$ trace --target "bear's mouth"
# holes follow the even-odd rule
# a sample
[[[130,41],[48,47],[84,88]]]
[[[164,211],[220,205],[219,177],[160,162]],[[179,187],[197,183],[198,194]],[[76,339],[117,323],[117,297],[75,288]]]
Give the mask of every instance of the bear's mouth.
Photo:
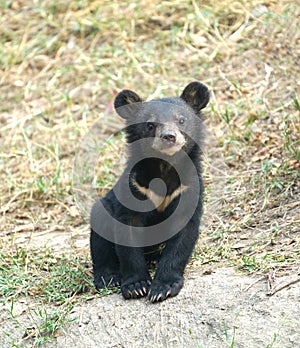
[[[181,150],[182,150],[183,147],[185,143],[185,141],[175,141],[177,142],[169,141],[163,141],[160,139],[155,138],[152,147],[153,149],[163,154],[170,156],[172,156]]]
[[[168,156],[172,156],[178,152],[182,149],[186,142],[185,138],[181,131],[176,127],[172,124],[163,124],[159,125],[156,129],[155,136],[153,140],[152,148],[157,151],[163,154]]]

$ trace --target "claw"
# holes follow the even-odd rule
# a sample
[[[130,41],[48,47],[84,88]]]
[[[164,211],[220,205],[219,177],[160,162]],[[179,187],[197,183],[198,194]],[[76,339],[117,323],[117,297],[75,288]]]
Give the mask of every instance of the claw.
[[[156,299],[156,301],[160,301],[163,297],[163,295],[161,294],[159,294]]]
[[[147,284],[150,286],[151,285],[151,281],[149,280],[147,280]]]
[[[155,302],[157,297],[157,295],[154,295],[153,297],[152,295],[151,302]]]
[[[169,289],[166,294],[166,298],[170,296],[171,294],[171,289]]]
[[[141,296],[144,296],[144,293],[142,289],[139,289],[138,291]]]
[[[134,293],[137,294],[135,295],[139,297],[139,294],[138,290],[134,290]]]
[[[143,294],[147,294],[147,289],[144,287],[142,288]]]
[[[131,298],[132,297],[132,293],[129,289],[127,292],[128,298]]]

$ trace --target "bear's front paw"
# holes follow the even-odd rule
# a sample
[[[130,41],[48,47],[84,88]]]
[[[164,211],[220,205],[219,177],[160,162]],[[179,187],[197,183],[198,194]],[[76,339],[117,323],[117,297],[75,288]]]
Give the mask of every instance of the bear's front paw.
[[[175,280],[164,281],[158,280],[154,280],[151,286],[148,294],[148,298],[152,303],[157,302],[163,301],[170,297],[176,296],[180,291],[183,285],[183,278],[179,278]]]
[[[121,286],[121,290],[122,294],[125,299],[129,299],[140,298],[146,296],[148,293],[151,283],[150,279],[145,279],[147,280],[141,280],[136,282],[130,283],[126,282]]]
[[[105,288],[111,288],[120,286],[121,282],[121,274],[119,273],[114,273],[112,274],[99,274],[95,275],[94,280],[94,284],[96,289],[99,290]]]

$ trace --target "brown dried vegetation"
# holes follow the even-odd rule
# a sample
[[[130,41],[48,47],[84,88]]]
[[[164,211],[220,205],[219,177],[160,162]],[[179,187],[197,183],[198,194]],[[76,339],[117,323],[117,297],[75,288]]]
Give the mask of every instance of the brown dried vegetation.
[[[203,221],[202,235],[192,268],[204,263],[226,262],[247,270],[265,272],[273,268],[290,272],[300,265],[300,187],[299,183],[300,99],[299,88],[300,64],[300,6],[294,1],[207,1],[204,5],[194,1],[146,1],[134,2],[67,0],[61,3],[54,0],[39,1],[17,0],[2,2],[0,21],[0,219],[1,247],[5,251],[17,245],[28,248],[46,245],[65,252],[75,250],[83,254],[88,252],[88,225],[75,201],[72,185],[72,169],[77,147],[85,133],[99,118],[103,135],[107,136],[123,125],[112,113],[112,102],[115,94],[122,88],[132,88],[145,96],[156,97],[177,95],[186,84],[193,80],[200,80],[209,86],[212,92],[211,105],[205,110],[206,122],[211,134],[206,152],[207,212]],[[119,158],[124,143],[117,138],[98,164],[104,171],[101,193],[111,187],[119,172],[112,164]]]

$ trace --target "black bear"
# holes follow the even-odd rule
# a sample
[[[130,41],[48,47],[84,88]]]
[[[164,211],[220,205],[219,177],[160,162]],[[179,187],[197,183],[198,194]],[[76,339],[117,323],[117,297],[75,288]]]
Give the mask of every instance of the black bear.
[[[106,287],[120,286],[124,299],[138,298],[146,296],[152,302],[162,301],[169,297],[177,295],[182,287],[184,270],[198,238],[203,201],[203,186],[201,172],[201,142],[205,134],[200,111],[208,104],[210,95],[207,87],[199,82],[193,82],[186,86],[180,97],[158,99],[145,102],[134,91],[122,90],[116,97],[114,105],[118,114],[126,120],[126,132],[129,154],[126,169],[115,186],[106,196],[95,203],[91,212],[91,238],[90,238],[95,288],[100,289]],[[150,275],[149,266],[156,263],[156,270],[153,280]]]

